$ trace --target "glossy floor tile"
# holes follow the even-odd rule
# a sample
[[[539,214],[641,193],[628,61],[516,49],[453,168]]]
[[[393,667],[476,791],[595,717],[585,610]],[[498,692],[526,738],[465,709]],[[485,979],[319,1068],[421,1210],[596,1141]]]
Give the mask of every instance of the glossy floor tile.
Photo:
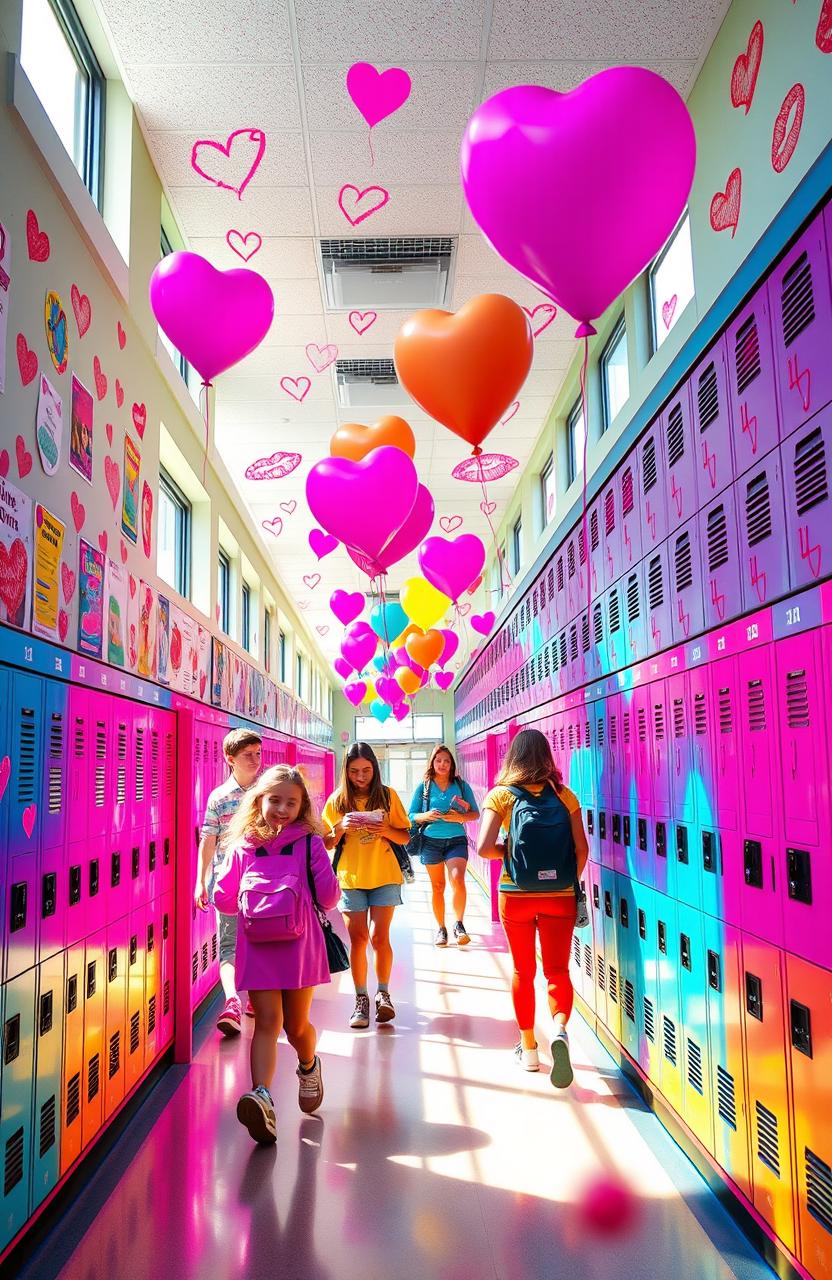
[[[584,1023],[576,1015],[571,1027],[576,1083],[567,1093],[554,1092],[546,1072],[523,1074],[512,1061],[514,1027],[507,983],[509,965],[501,930],[491,924],[482,894],[473,886],[467,919],[473,945],[436,951],[425,878],[421,874],[396,918],[393,993],[399,1016],[384,1029],[354,1033],[345,1025],[353,1004],[349,975],[340,977],[317,998],[312,1012],[320,1035],[326,1094],[321,1114],[305,1118],[298,1109],[293,1050],[281,1041],[276,1086],[279,1139],[276,1148],[258,1151],[235,1119],[235,1100],[248,1085],[247,1043],[220,1040],[209,1019],[200,1031],[193,1065],[171,1069],[22,1276],[68,1280],[157,1280],[159,1276],[301,1280],[355,1280],[393,1275],[394,1280],[539,1280],[550,1277],[602,1280],[618,1275],[659,1280],[761,1280],[774,1274],[756,1257],[687,1160],[623,1079]],[[640,1220],[631,1234],[607,1244],[588,1237],[575,1206],[585,1182],[605,1168],[625,1175],[640,1201]]]

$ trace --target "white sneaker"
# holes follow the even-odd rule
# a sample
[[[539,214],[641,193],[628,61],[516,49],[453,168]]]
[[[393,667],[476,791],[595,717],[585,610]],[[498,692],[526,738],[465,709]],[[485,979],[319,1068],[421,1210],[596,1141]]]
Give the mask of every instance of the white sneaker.
[[[237,1106],[237,1118],[247,1129],[253,1140],[259,1144],[270,1144],[276,1142],[276,1120],[273,1100],[269,1091],[263,1086],[257,1086],[239,1099]]]
[[[570,1057],[568,1036],[565,1028],[560,1028],[551,1043],[551,1050],[553,1062],[550,1077],[552,1084],[557,1088],[567,1088],[572,1082],[574,1077]]]
[[[534,1072],[538,1071],[540,1066],[538,1050],[537,1047],[530,1049],[524,1049],[519,1042],[515,1047],[514,1053],[516,1062],[523,1069],[530,1072]]]

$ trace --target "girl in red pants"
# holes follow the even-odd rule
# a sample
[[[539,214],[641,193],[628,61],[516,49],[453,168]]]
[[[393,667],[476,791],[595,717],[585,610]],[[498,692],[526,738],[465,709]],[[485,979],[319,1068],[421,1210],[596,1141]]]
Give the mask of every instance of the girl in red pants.
[[[480,857],[504,859],[499,885],[499,910],[514,965],[512,996],[521,1039],[514,1051],[518,1064],[530,1072],[540,1069],[535,1030],[535,1006],[536,940],[539,936],[543,970],[547,980],[549,1007],[556,1027],[551,1045],[553,1064],[550,1077],[554,1086],[565,1089],[573,1080],[566,1025],[572,1009],[573,989],[568,969],[571,939],[576,917],[576,888],[589,854],[578,798],[564,785],[544,733],[526,728],[513,738],[495,786],[483,801],[478,843]],[[522,804],[530,819],[522,824],[526,855],[521,876],[509,843],[498,843],[501,828],[508,833],[515,804]],[[546,795],[547,813],[536,822],[534,798],[540,798],[550,788],[556,801]]]

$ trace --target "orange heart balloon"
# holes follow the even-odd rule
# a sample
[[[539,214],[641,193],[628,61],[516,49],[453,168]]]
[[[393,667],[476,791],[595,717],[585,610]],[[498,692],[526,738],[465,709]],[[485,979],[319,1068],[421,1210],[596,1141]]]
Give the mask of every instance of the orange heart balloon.
[[[351,423],[341,426],[330,439],[330,455],[360,461],[373,449],[386,445],[399,448],[411,458],[415,457],[415,436],[409,424],[402,418],[395,415],[390,415],[382,418],[371,426]]]
[[[410,635],[405,642],[405,648],[409,656],[417,663],[426,669],[436,662],[441,654],[445,644],[445,639],[438,631],[431,629],[423,635]]]
[[[405,694],[415,694],[421,686],[421,677],[408,668],[400,667],[395,672],[395,679]]]
[[[477,449],[515,400],[529,372],[533,356],[533,338],[530,324],[522,308],[510,299],[498,294],[483,294],[472,299],[455,314],[438,310],[418,311],[404,323],[395,341],[394,356],[399,380],[422,409]]]

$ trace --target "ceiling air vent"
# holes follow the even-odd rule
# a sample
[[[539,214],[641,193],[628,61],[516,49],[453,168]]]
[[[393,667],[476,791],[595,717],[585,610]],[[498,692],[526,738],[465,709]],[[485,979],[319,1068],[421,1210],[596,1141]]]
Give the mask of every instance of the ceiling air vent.
[[[338,393],[340,405],[345,408],[399,405],[409,403],[407,394],[398,382],[393,360],[389,359],[359,360],[338,359],[336,363]]]
[[[451,237],[387,237],[374,239],[325,239],[320,242],[321,256],[328,306],[332,310],[366,307],[378,310],[399,310],[443,306],[449,294],[448,284],[455,242]]]

